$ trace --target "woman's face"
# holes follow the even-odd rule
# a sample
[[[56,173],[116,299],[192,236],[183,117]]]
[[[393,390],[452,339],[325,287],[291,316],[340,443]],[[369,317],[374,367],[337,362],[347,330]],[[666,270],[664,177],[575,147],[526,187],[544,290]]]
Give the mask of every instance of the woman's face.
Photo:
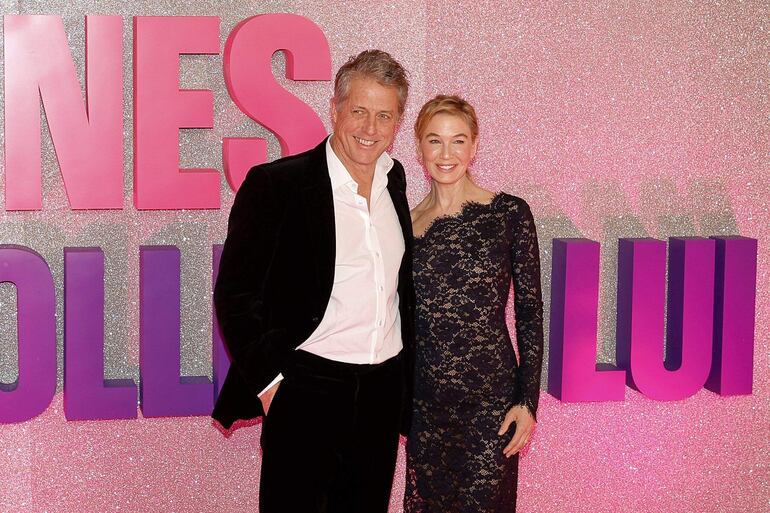
[[[427,124],[419,141],[419,150],[424,164],[432,179],[438,183],[447,184],[455,183],[464,177],[470,163],[476,154],[477,140],[473,140],[470,128],[466,121],[461,117],[445,113],[441,113],[434,116]]]

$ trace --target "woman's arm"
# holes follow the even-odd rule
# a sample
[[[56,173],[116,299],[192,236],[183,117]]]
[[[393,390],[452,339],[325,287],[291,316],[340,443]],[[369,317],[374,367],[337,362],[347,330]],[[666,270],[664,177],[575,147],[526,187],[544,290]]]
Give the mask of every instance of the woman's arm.
[[[519,368],[517,376],[517,391],[516,403],[524,405],[535,419],[539,396],[544,345],[543,334],[543,312],[539,250],[535,223],[529,205],[523,200],[517,198],[517,208],[512,213],[513,242],[511,249],[512,275],[514,287],[514,303],[516,323],[516,335],[519,358]]]

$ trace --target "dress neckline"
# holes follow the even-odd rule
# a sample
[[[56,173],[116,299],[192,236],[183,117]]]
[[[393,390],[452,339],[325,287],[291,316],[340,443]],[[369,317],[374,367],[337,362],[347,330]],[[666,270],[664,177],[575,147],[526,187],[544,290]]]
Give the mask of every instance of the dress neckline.
[[[451,214],[445,214],[437,216],[428,224],[422,234],[418,235],[414,235],[414,240],[424,240],[432,229],[437,225],[441,224],[448,221],[457,221],[462,219],[469,211],[484,208],[491,207],[505,194],[503,191],[499,191],[494,194],[489,202],[484,203],[474,200],[467,200],[462,203],[459,210],[455,213]]]

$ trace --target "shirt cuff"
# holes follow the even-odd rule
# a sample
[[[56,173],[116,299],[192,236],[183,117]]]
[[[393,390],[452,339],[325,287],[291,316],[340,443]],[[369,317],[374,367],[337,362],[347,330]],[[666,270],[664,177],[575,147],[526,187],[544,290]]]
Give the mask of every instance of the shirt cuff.
[[[259,398],[260,397],[268,390],[276,384],[283,380],[284,378],[283,376],[280,372],[270,383],[270,384],[265,387],[262,391],[257,394]]]

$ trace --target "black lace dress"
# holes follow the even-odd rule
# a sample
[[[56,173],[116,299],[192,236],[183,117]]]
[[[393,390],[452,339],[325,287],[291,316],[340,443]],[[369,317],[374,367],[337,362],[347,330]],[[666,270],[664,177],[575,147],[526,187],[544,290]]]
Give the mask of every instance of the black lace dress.
[[[523,404],[535,415],[538,401],[543,347],[542,310],[539,257],[535,224],[528,205],[522,199],[499,192],[489,204],[467,203],[457,215],[437,218],[414,243],[414,275],[417,298],[416,367],[412,428],[407,445],[407,474],[404,504],[406,513],[502,513],[515,511],[518,457],[505,458],[502,451],[513,435],[515,426],[502,436],[497,434],[505,414],[514,405]],[[519,359],[518,364],[507,328],[505,311],[512,278]]]

